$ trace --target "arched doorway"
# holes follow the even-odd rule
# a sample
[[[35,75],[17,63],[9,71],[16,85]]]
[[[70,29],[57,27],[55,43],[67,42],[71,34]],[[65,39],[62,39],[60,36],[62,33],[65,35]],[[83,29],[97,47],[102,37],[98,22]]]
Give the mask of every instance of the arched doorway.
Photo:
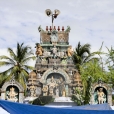
[[[22,85],[13,79],[11,79],[11,80],[4,83],[1,89],[1,99],[5,100],[6,98],[6,100],[10,99],[10,95],[11,95],[10,91],[12,91],[14,96],[15,96],[15,101],[13,102],[18,102],[22,103],[24,98],[24,88],[21,86]]]
[[[112,85],[111,84],[107,84],[102,82],[103,83],[96,83],[92,84],[90,92],[91,93],[90,104],[99,104],[98,99],[98,92],[102,92],[104,93],[100,95],[103,95],[102,99],[103,97],[103,102],[100,101],[101,105],[103,103],[107,103],[111,105],[112,105]]]
[[[68,92],[69,94],[68,89],[68,84],[70,83],[70,79],[67,73],[61,69],[58,69],[56,72],[52,69],[48,69],[43,75],[41,79],[40,80],[40,81],[43,85],[43,90],[42,88],[43,92],[43,95],[50,95],[56,97],[60,97],[64,96],[64,97],[68,96]]]
[[[98,104],[107,103],[107,92],[105,88],[103,87],[96,87],[94,91],[94,100],[95,104]]]
[[[15,102],[19,102],[19,89],[15,86],[11,85],[7,87],[6,90],[6,95],[5,99],[11,101]]]

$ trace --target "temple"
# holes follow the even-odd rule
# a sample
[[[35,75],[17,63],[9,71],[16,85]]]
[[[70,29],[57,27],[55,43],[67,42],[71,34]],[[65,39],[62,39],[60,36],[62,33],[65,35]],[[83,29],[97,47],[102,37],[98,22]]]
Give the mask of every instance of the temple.
[[[29,87],[34,86],[35,88],[35,96],[40,96],[38,95],[45,96],[50,95],[54,97],[54,98],[59,97],[68,97],[75,93],[75,88],[77,87],[81,89],[82,89],[82,82],[80,76],[73,63],[72,56],[73,52],[72,47],[73,46],[69,45],[69,37],[70,27],[68,26],[65,31],[64,27],[61,28],[61,31],[59,26],[56,28],[54,25],[53,31],[51,25],[50,27],[46,26],[46,30],[43,30],[40,25],[38,28],[38,30],[40,33],[40,43],[36,43],[36,55],[37,59],[35,65],[34,71],[32,71],[29,75],[29,81],[28,85]]]
[[[71,100],[71,96],[75,94],[77,98],[83,102],[83,100],[81,96],[84,86],[82,83],[81,77],[76,68],[74,64],[73,59],[72,57],[74,52],[73,51],[72,47],[69,43],[69,39],[70,27],[69,25],[65,30],[64,26],[60,27],[60,26],[56,27],[55,25],[53,28],[53,22],[52,25],[52,26],[48,27],[47,25],[45,30],[42,29],[39,25],[38,30],[40,34],[40,42],[35,44],[36,52],[35,51],[36,57],[36,61],[34,66],[34,70],[29,73],[29,77],[27,81],[26,87],[27,87],[28,98],[29,102],[30,100],[32,101],[40,96],[51,96],[54,98],[54,102],[74,102]],[[90,97],[90,104],[99,104],[108,103],[112,106],[112,84],[110,83],[103,83],[101,79],[97,82],[92,84],[89,91]],[[27,97],[24,93],[24,89],[21,84],[16,81],[15,80],[15,76],[13,76],[11,80],[7,82],[4,83],[0,91],[0,99],[4,99],[15,102],[20,102],[22,103]],[[52,21],[52,23],[54,18],[56,18],[57,14],[56,13],[52,15]],[[47,11],[47,15],[48,15],[50,11],[49,9],[45,11]],[[79,93],[75,91],[77,90],[81,92],[78,94]]]

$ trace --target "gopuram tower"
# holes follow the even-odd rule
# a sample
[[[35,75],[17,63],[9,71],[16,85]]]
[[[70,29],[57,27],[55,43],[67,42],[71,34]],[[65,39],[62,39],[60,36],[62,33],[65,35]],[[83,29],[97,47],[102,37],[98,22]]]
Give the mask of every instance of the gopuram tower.
[[[29,80],[28,87],[29,87],[31,92],[31,96],[40,96],[38,95],[45,96],[53,96],[54,98],[61,97],[68,97],[75,93],[75,88],[77,87],[81,89],[82,87],[82,82],[79,74],[75,68],[75,66],[73,63],[72,57],[73,53],[72,47],[73,46],[69,45],[69,38],[70,28],[68,25],[66,29],[64,29],[63,25],[62,27],[58,26],[59,27],[53,26],[53,20],[58,17],[59,11],[57,10],[56,9],[54,14],[52,14],[51,10],[47,9],[46,12],[47,16],[52,16],[52,26],[48,27],[49,26],[46,26],[46,30],[43,30],[40,25],[38,28],[38,30],[40,34],[40,43],[36,43],[36,57],[35,70],[30,73],[29,76]]]

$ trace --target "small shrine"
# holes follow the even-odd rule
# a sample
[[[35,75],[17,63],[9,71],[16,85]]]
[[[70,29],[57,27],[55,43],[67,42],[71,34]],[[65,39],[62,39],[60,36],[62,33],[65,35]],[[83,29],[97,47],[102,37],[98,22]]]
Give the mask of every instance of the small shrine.
[[[112,84],[107,84],[102,82],[102,80],[99,80],[98,83],[94,83],[91,87],[91,92],[90,90],[91,95],[90,104],[99,104],[108,103],[111,107],[112,103]]]
[[[10,101],[14,102],[18,102],[23,103],[24,97],[24,90],[22,86],[21,87],[21,83],[20,85],[16,80],[15,82],[14,75],[11,80],[4,83],[1,89],[1,99]]]

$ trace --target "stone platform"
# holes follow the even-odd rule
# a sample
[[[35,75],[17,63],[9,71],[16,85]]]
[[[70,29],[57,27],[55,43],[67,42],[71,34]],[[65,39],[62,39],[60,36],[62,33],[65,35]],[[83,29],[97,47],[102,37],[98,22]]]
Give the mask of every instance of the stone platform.
[[[73,102],[70,97],[56,97],[54,101],[55,102]]]
[[[56,98],[55,98],[54,102],[50,103],[44,106],[51,107],[70,107],[78,105],[76,103],[72,101],[70,97],[58,97]]]

